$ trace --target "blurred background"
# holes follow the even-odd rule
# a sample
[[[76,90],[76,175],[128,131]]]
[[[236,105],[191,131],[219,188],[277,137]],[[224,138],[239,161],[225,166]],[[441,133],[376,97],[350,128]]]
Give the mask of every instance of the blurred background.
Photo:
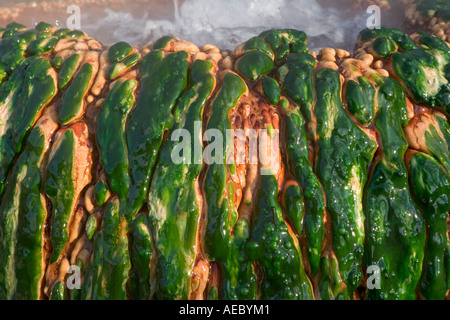
[[[348,50],[352,50],[358,33],[365,27],[370,14],[366,13],[367,5],[358,5],[358,0],[177,0],[94,0],[28,1],[0,0],[0,26],[4,27],[13,20],[32,28],[37,22],[44,21],[64,28],[71,13],[66,10],[72,4],[80,7],[80,28],[106,45],[122,40],[127,41],[137,46],[149,44],[161,36],[170,34],[201,45],[212,43],[224,49],[232,49],[238,44],[266,29],[275,28],[293,28],[305,31],[308,36],[308,42],[312,50],[318,50],[325,46],[339,47]],[[384,7],[381,8],[381,23],[389,27],[403,28],[404,14],[402,4],[392,5],[390,10]]]

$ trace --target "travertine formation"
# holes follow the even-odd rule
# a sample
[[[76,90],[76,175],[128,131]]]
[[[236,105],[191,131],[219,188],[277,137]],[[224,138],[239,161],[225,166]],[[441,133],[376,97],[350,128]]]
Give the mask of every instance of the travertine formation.
[[[404,0],[406,4],[405,14],[406,22],[415,29],[422,28],[441,39],[448,42],[450,41],[450,2],[445,0]]]
[[[450,287],[450,243],[447,224],[450,207],[450,124],[450,50],[447,42],[422,32],[409,36],[396,29],[363,30],[359,36],[355,55],[342,49],[325,48],[317,54],[308,50],[306,33],[290,29],[267,30],[228,52],[211,45],[200,47],[169,35],[140,50],[123,41],[106,47],[82,32],[56,28],[41,22],[32,30],[13,22],[0,32],[0,299],[445,299]],[[380,289],[372,290],[374,268],[380,272]],[[81,289],[71,286],[78,271],[81,276]]]

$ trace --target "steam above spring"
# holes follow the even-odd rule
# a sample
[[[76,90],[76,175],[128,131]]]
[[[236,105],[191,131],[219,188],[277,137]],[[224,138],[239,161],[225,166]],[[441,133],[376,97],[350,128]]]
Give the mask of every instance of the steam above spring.
[[[173,14],[155,19],[151,12],[152,8],[143,4],[141,12],[114,11],[106,7],[103,12],[86,13],[82,12],[82,30],[97,38],[106,44],[124,40],[138,46],[148,44],[166,34],[174,35],[199,45],[210,43],[214,44],[223,49],[233,49],[237,44],[241,43],[267,29],[274,28],[292,28],[306,31],[311,49],[316,50],[325,46],[333,46],[351,50],[359,31],[365,28],[368,15],[365,10],[353,11],[348,8],[341,10],[330,8],[323,8],[314,0],[253,0],[249,1],[237,0],[186,0],[181,3],[177,0],[173,0],[173,4],[167,1],[167,5],[173,8]],[[344,10],[351,14],[343,14]]]

